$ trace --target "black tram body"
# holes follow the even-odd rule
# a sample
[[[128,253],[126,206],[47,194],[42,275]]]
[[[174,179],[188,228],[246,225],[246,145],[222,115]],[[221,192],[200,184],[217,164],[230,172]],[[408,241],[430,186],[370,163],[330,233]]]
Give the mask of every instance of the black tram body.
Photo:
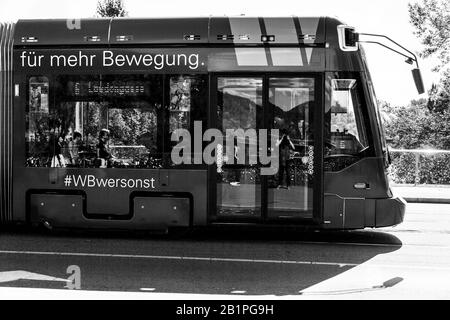
[[[356,229],[392,226],[403,222],[405,202],[391,193],[387,176],[388,154],[373,86],[363,50],[343,50],[338,32],[343,23],[333,18],[283,18],[212,17],[208,18],[162,19],[23,20],[1,26],[1,106],[0,110],[1,224],[19,223],[46,224],[54,227],[147,230],[166,230],[172,227],[200,227],[218,224],[277,225],[307,226],[319,229]],[[250,164],[206,164],[202,159],[174,166],[171,156],[175,143],[171,137],[178,127],[193,133],[215,128],[224,133],[228,129],[277,129],[291,140],[293,145],[277,173],[261,176],[262,163]],[[100,131],[109,129],[107,146],[112,158],[105,161],[98,156]],[[205,151],[208,141],[196,141],[193,134],[191,159]],[[259,154],[262,145],[247,137],[242,146],[249,148],[255,142]],[[74,139],[75,132],[82,134],[79,140]]]

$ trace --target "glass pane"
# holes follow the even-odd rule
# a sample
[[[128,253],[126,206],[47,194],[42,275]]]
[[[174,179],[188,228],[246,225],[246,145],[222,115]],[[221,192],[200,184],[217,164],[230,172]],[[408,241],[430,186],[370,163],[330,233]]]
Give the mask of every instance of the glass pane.
[[[193,130],[194,122],[200,122],[202,128],[206,129],[207,109],[207,77],[202,75],[180,75],[171,77],[169,82],[170,98],[167,113],[168,132],[169,132],[165,150],[168,158],[170,159],[170,166],[172,167],[176,166],[171,160],[171,154],[173,149],[179,142],[180,137],[174,134],[176,130],[181,129],[188,130],[192,138],[191,142],[192,146],[196,143]],[[192,147],[190,152],[187,156],[188,160],[184,164],[194,164],[193,153],[194,151]],[[202,161],[202,153],[196,156]],[[198,138],[202,141],[202,137],[196,137]],[[202,164],[197,161],[196,164]]]
[[[137,165],[145,163],[149,157],[154,157],[158,155],[157,127],[157,111],[155,107],[147,106],[143,106],[140,108],[109,108],[108,121],[109,119],[110,141],[110,148],[117,162],[130,165]]]
[[[217,180],[217,203],[219,216],[232,216],[259,217],[261,213],[261,183],[259,167],[255,164],[251,164],[248,160],[251,146],[256,146],[256,139],[244,138],[245,141],[240,141],[237,137],[232,139],[234,145],[228,146],[233,151],[230,155],[225,156],[223,168],[218,167]],[[256,130],[262,110],[262,78],[218,78],[218,101],[217,112],[218,126],[225,138],[228,130]],[[224,154],[227,149],[227,143],[225,140],[223,146]],[[240,154],[245,154],[245,159],[238,159]],[[239,148],[246,148],[240,151]]]
[[[190,78],[180,76],[178,77],[172,77],[170,80],[170,103],[169,108],[170,116],[170,133],[178,129],[189,129],[190,123],[191,101],[191,86],[192,82]]]
[[[29,88],[28,92],[29,96],[29,101],[26,110],[26,135],[25,133],[27,166],[34,167],[46,166],[48,161],[50,129],[49,122],[50,122],[49,97],[49,80],[45,77],[33,77],[29,79]]]
[[[355,163],[365,156],[370,147],[370,141],[367,129],[369,127],[368,118],[366,114],[366,107],[363,103],[360,81],[355,77],[346,77],[341,79],[331,79],[331,105],[325,115],[325,137],[326,141],[325,150],[325,159],[324,167],[325,171],[340,171]]]
[[[331,125],[332,139],[335,142],[339,142],[339,150],[335,150],[338,152],[344,152],[357,153],[368,146],[367,138],[362,117],[360,102],[358,97],[355,79],[332,79],[333,84],[331,114]],[[349,142],[353,140],[353,144],[346,146],[345,139],[339,139],[344,137],[356,139],[348,139]]]
[[[50,106],[48,102],[48,80],[31,78],[29,86],[30,94],[30,103],[27,110],[28,126],[27,134],[28,148],[28,166],[57,167],[144,168],[160,168],[162,163],[162,131],[159,120],[162,116],[163,93],[162,86],[162,77],[153,75],[111,76],[60,76],[55,80],[56,101]]]
[[[268,177],[268,218],[292,217],[301,218],[312,218],[313,200],[314,156],[314,133],[313,129],[314,119],[315,95],[314,79],[308,78],[270,78],[269,83],[269,106],[273,121],[273,128],[280,130],[279,149],[279,169],[276,175]]]

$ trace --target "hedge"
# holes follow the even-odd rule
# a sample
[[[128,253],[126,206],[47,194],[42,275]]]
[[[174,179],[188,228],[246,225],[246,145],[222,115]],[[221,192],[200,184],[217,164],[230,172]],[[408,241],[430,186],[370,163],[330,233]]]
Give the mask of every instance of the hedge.
[[[392,163],[389,169],[390,176],[393,182],[400,184],[432,184],[441,185],[450,184],[450,154],[438,154],[434,155],[422,154],[419,155],[419,169],[416,182],[416,154],[396,154],[392,153]]]

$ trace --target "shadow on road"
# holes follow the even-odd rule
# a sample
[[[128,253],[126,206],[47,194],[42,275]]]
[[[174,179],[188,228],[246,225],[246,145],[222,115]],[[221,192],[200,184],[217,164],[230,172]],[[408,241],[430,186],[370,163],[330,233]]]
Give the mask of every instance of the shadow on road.
[[[169,231],[169,233],[161,233],[138,231],[112,230],[66,229],[60,229],[48,230],[42,227],[38,228],[22,227],[0,226],[0,236],[5,234],[14,235],[33,235],[39,237],[65,237],[80,238],[128,240],[135,239],[159,241],[165,241],[170,240],[175,241],[179,240],[184,241],[208,240],[245,241],[257,242],[286,241],[348,243],[395,245],[401,246],[402,242],[395,235],[378,229],[372,229],[345,231],[314,230],[288,227],[266,227],[243,226],[236,225],[232,226],[207,227],[188,230],[180,229],[174,229]]]
[[[35,230],[21,231],[4,230],[0,235],[0,250],[14,250],[88,253],[88,255],[22,255],[0,254],[2,261],[0,271],[23,270],[62,278],[68,265],[78,265],[82,273],[82,290],[139,291],[143,288],[153,288],[153,292],[199,294],[276,295],[301,295],[302,291],[314,285],[339,275],[380,255],[388,254],[400,249],[402,244],[398,238],[388,233],[370,230],[346,232],[301,232],[290,230],[254,230],[246,228],[199,229],[183,235],[179,233],[171,236],[136,233],[110,232],[62,231],[43,233]],[[22,280],[18,282],[2,283],[2,286],[31,286],[61,288],[61,283],[48,283]],[[112,255],[107,258],[101,254]]]

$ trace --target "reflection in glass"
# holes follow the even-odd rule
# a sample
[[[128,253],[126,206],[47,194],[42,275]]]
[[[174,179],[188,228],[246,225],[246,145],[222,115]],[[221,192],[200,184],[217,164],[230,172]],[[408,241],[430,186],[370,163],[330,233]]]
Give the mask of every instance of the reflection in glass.
[[[237,157],[239,153],[236,148],[245,146],[246,162],[238,164],[238,159],[224,159],[223,169],[217,173],[217,212],[219,216],[230,216],[259,217],[261,214],[261,185],[259,169],[257,165],[251,165],[248,161],[248,152],[250,145],[258,142],[247,139],[244,141],[239,141],[235,138],[231,147],[235,150],[234,157]],[[241,129],[245,130],[252,129],[257,129],[259,116],[262,112],[262,78],[218,78],[218,89],[217,126],[222,132],[224,136],[229,129],[236,130]],[[226,150],[226,141],[224,141],[223,150]]]
[[[31,77],[29,80],[29,101],[26,109],[27,113],[26,118],[27,124],[27,128],[25,136],[27,153],[27,166],[41,166],[41,164],[48,162],[48,153],[50,133],[49,95],[49,80],[45,77]]]
[[[109,128],[111,135],[111,145],[113,153],[117,160],[127,163],[143,162],[149,155],[154,157],[158,155],[157,132],[157,111],[155,107],[148,106],[139,108],[110,108],[108,116]]]
[[[192,146],[195,144],[193,132],[194,122],[202,122],[202,128],[206,129],[207,111],[207,78],[202,75],[180,75],[178,76],[173,76],[169,78],[170,93],[168,107],[165,114],[165,121],[168,131],[165,142],[165,153],[167,166],[173,168],[179,167],[172,162],[171,154],[174,147],[178,144],[181,137],[174,135],[174,132],[179,129],[188,130],[191,134],[192,138],[191,142]],[[191,153],[187,155],[191,164],[194,163],[193,158],[195,150],[192,147]],[[202,149],[197,156],[202,162]],[[173,137],[175,141],[171,141]]]
[[[279,169],[276,175],[268,177],[268,218],[292,217],[301,218],[312,218],[313,200],[314,154],[314,138],[313,129],[315,98],[314,78],[270,78],[269,83],[269,98],[271,117],[273,121],[273,128],[280,131],[280,138],[278,142],[279,150]]]
[[[56,78],[51,91],[49,80],[45,77],[32,77],[29,81],[29,98],[26,116],[27,167],[97,167],[130,168],[152,168],[171,167],[170,156],[174,145],[170,138],[173,131],[177,129],[193,130],[193,121],[200,121],[204,124],[207,117],[206,107],[207,101],[207,77],[203,75],[180,75],[167,77],[165,82],[163,75],[107,75],[101,76],[79,75],[61,75]],[[103,154],[110,154],[106,160],[98,156],[99,143]],[[165,99],[164,92],[170,93]],[[104,142],[100,143],[102,134]],[[168,88],[163,90],[164,83]]]
[[[348,167],[357,162],[365,156],[370,147],[369,138],[367,129],[369,126],[367,114],[365,116],[366,109],[362,99],[360,81],[351,77],[347,77],[340,79],[331,79],[331,105],[325,115],[325,148],[324,171],[340,171]]]
[[[170,103],[169,107],[170,115],[170,133],[178,129],[189,129],[190,122],[191,102],[191,93],[192,79],[188,77],[179,76],[170,78]]]
[[[162,76],[147,75],[145,76],[93,76],[59,76],[55,84],[55,104],[48,105],[48,82],[44,87],[42,80],[30,79],[30,90],[34,95],[30,100],[27,112],[27,166],[44,167],[108,167],[131,168],[156,168],[161,167],[162,144],[160,138],[158,115],[163,102]],[[34,92],[40,92],[40,99],[35,98]],[[44,93],[47,92],[47,99]]]
[[[331,143],[337,147],[333,150],[336,153],[356,154],[368,145],[367,137],[364,126],[364,121],[361,110],[361,105],[357,94],[356,79],[332,79],[333,87],[331,105],[331,117],[330,121],[331,127]]]

